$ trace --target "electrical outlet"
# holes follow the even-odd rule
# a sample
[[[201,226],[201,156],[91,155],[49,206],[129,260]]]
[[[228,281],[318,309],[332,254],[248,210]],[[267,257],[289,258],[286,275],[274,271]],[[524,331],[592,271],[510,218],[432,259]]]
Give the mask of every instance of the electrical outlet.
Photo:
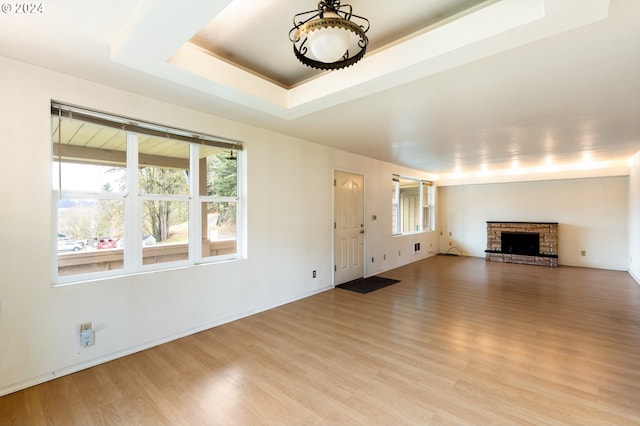
[[[316,278],[317,276],[316,270],[313,270],[312,274],[312,278]]]
[[[586,250],[581,250],[581,256],[586,256]]]
[[[80,342],[81,346],[86,347],[93,345],[95,342],[95,333],[92,327],[92,322],[87,322],[89,323],[84,323],[80,325]]]
[[[386,254],[383,254],[383,260],[386,260]]]
[[[371,260],[372,263],[374,263],[374,257],[372,257]]]
[[[80,342],[81,346],[86,347],[93,345],[95,341],[95,335],[93,329],[89,329],[84,331],[80,334]]]

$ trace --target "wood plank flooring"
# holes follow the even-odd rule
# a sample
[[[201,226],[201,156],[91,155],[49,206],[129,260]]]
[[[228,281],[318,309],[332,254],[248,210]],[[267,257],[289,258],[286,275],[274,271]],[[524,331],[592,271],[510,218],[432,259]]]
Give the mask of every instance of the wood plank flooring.
[[[4,425],[163,425],[358,424],[595,425],[640,425],[640,286],[625,272],[566,267],[552,268],[489,262],[477,258],[437,256],[382,274],[401,282],[366,295],[336,289],[0,398],[0,422]]]

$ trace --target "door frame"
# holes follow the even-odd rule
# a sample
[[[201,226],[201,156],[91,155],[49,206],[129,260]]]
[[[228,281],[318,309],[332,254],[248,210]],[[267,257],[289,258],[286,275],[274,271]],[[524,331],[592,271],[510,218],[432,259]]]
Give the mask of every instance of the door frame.
[[[366,209],[366,202],[367,192],[366,175],[364,172],[341,168],[333,168],[331,182],[331,199],[332,213],[331,218],[332,242],[331,246],[332,254],[332,260],[334,267],[332,270],[332,283],[335,289],[336,283],[336,265],[337,265],[335,245],[336,235],[336,230],[334,226],[336,222],[336,217],[335,194],[336,188],[335,184],[336,180],[336,172],[348,173],[362,176],[363,180],[363,186],[362,209],[363,219],[362,217],[365,232],[363,236],[362,265],[363,263],[363,277],[367,278],[367,246],[366,242],[367,238]]]

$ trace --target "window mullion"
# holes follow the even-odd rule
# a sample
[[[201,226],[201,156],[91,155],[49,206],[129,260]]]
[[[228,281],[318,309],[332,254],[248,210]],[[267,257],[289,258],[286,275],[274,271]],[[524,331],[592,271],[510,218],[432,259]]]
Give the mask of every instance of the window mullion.
[[[246,212],[244,211],[246,198],[246,192],[244,186],[245,183],[243,179],[246,157],[238,155],[236,163],[236,211],[237,215],[236,222],[236,254],[245,253],[246,255],[246,248],[244,236]]]
[[[191,144],[190,149],[190,172],[189,176],[190,180],[189,185],[190,191],[188,241],[189,241],[188,256],[190,262],[196,262],[202,258],[201,248],[202,242],[202,221],[201,204],[199,199],[200,165],[199,147],[195,144]]]
[[[418,229],[420,232],[424,231],[424,217],[423,219],[424,213],[424,187],[423,182],[421,179],[419,182],[419,186],[420,190],[419,190],[418,221]]]
[[[139,194],[138,197],[143,201],[189,201],[191,197],[188,195],[181,195],[169,194],[165,195],[159,194]]]
[[[107,200],[121,200],[127,196],[127,193],[117,192],[97,192],[75,191],[68,191],[66,190],[61,192],[60,199],[84,199]]]
[[[142,211],[141,201],[139,196],[138,177],[138,135],[133,133],[127,132],[127,181],[128,193],[125,200],[125,234],[124,261],[125,270],[130,271],[138,270],[142,264],[141,241],[141,237],[142,233],[141,228],[140,212]]]

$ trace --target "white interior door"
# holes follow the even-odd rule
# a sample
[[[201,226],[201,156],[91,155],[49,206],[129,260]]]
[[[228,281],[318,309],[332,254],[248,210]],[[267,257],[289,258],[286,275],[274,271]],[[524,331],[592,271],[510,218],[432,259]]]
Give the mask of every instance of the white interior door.
[[[336,171],[334,175],[334,204],[335,208],[334,215],[334,259],[335,269],[334,284],[338,285],[364,276],[364,209],[363,205],[364,195],[364,176],[345,172]]]

